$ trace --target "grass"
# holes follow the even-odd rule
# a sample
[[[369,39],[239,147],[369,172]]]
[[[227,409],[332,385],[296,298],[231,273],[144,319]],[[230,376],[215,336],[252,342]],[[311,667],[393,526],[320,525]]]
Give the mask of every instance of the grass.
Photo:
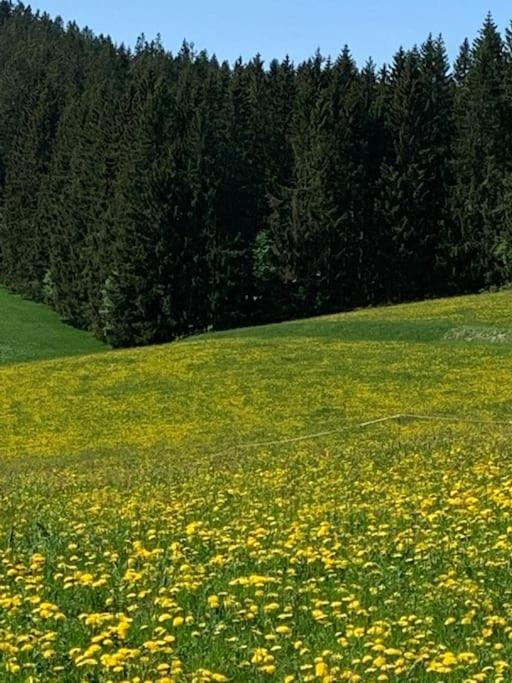
[[[432,423],[386,423],[362,429],[356,425],[367,419],[405,412],[512,420],[512,293],[502,293],[369,310],[286,324],[211,334],[167,346],[107,353],[0,367],[0,526],[0,680],[17,681],[295,681],[509,681],[512,653],[512,449],[508,426]],[[317,440],[244,448],[248,442],[271,441],[330,429],[341,431]]]
[[[109,348],[97,340],[91,334],[77,330],[66,324],[48,307],[41,304],[30,302],[0,287],[0,365],[8,363],[18,363],[73,355],[90,354],[106,350]]]
[[[361,311],[307,321],[209,335],[170,345],[98,354],[0,369],[0,381],[7,391],[0,399],[0,414],[6,417],[0,427],[0,453],[22,456],[47,455],[139,449],[221,450],[240,442],[269,440],[336,428],[344,424],[404,412],[506,417],[512,413],[512,391],[507,377],[512,358],[512,344],[479,339],[469,342],[450,333],[470,326],[489,331],[489,340],[497,330],[509,329],[512,293],[504,293]]]

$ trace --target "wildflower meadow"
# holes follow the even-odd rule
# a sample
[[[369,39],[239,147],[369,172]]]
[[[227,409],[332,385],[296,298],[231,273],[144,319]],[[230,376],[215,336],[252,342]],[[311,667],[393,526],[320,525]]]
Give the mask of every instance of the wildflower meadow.
[[[509,292],[363,311],[301,322],[215,334],[167,346],[5,365],[0,370],[0,680],[155,683],[229,681],[333,682],[337,681],[504,682],[510,680],[512,660],[512,423],[512,353]],[[406,412],[445,420],[398,419],[362,426],[364,422]]]

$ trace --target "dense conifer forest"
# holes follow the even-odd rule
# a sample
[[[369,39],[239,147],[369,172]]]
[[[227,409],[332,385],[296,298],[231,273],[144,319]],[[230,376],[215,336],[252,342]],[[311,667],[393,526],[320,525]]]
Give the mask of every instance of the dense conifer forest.
[[[229,65],[185,43],[178,54],[167,53],[158,40],[140,39],[132,51],[107,38],[6,1],[0,2],[0,282],[25,296],[48,303],[75,326],[89,330],[117,346],[167,341],[196,331],[303,316],[366,305],[476,291],[512,280],[512,29],[502,36],[489,15],[474,43],[464,42],[454,65],[450,65],[442,39],[431,36],[412,50],[399,49],[390,66],[356,65],[347,47],[334,60],[317,53],[305,63],[253,60]]]

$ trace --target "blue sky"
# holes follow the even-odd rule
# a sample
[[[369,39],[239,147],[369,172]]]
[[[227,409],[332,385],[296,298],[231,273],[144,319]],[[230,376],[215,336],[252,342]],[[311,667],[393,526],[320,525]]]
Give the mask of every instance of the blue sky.
[[[159,32],[167,49],[176,51],[184,38],[195,43],[196,48],[205,49],[223,59],[233,60],[239,56],[248,59],[259,51],[267,62],[273,57],[282,58],[287,52],[295,62],[308,57],[319,47],[324,54],[337,55],[345,43],[349,44],[356,59],[361,63],[371,55],[378,64],[390,61],[393,53],[401,44],[408,47],[423,40],[429,32],[443,34],[451,57],[455,56],[464,37],[474,38],[486,14],[490,9],[501,30],[507,26],[512,18],[512,4],[502,0],[252,0],[138,0],[33,0],[32,7],[47,11],[53,16],[59,14],[66,20],[75,19],[81,26],[87,25],[97,33],[109,34],[117,41],[132,45],[141,32],[152,38]]]

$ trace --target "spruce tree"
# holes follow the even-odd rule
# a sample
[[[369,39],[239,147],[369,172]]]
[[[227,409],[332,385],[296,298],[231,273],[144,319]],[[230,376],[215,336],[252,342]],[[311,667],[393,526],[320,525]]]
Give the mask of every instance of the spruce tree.
[[[301,315],[323,311],[329,308],[332,295],[332,283],[337,274],[333,269],[333,253],[337,246],[336,242],[338,223],[335,205],[329,183],[329,149],[330,145],[328,99],[326,88],[328,73],[322,67],[322,57],[318,52],[314,59],[301,66],[294,123],[293,147],[295,172],[291,185],[283,189],[280,196],[271,198],[272,211],[268,224],[268,271],[273,274],[280,289],[279,299],[281,307]],[[265,263],[260,263],[260,271]]]
[[[171,133],[171,123],[174,117],[174,105],[164,58],[160,46],[149,44],[140,49],[133,67],[132,82],[125,96],[121,114],[125,123],[114,196],[114,227],[111,264],[103,289],[102,322],[106,338],[115,346],[167,341],[184,332],[186,325],[183,302],[175,295],[179,289],[180,269],[175,260],[179,255],[184,232],[182,224],[184,218],[181,208],[187,190],[183,182],[182,170],[176,165],[173,156],[175,142]]]
[[[388,113],[388,129],[393,145],[392,155],[382,166],[382,183],[381,212],[387,235],[388,271],[385,279],[388,298],[395,300],[424,297],[442,293],[444,285],[441,273],[445,267],[445,255],[448,214],[449,161],[451,130],[451,87],[443,41],[429,38],[420,50],[414,49],[407,53],[399,52],[395,58],[390,83],[390,99]]]
[[[423,286],[423,296],[439,296],[448,292],[453,285],[449,281],[451,255],[450,250],[450,240],[452,232],[452,223],[450,213],[450,189],[453,183],[451,159],[454,128],[453,113],[453,81],[449,73],[449,65],[445,46],[441,36],[434,40],[431,35],[421,47],[420,75],[424,102],[424,111],[421,134],[423,146],[421,164],[422,180],[424,187],[422,202],[422,217],[423,231],[421,247],[423,251],[421,262],[425,271]]]
[[[504,99],[504,73],[505,65],[504,44],[492,18],[489,14],[479,35],[474,42],[466,72],[457,89],[455,107],[456,130],[455,141],[455,183],[453,197],[454,234],[452,239],[455,270],[453,276],[462,291],[469,291],[500,282],[502,278],[499,253],[505,228],[500,219],[500,214],[503,203],[503,186],[508,158],[507,146],[503,138],[507,117]]]

